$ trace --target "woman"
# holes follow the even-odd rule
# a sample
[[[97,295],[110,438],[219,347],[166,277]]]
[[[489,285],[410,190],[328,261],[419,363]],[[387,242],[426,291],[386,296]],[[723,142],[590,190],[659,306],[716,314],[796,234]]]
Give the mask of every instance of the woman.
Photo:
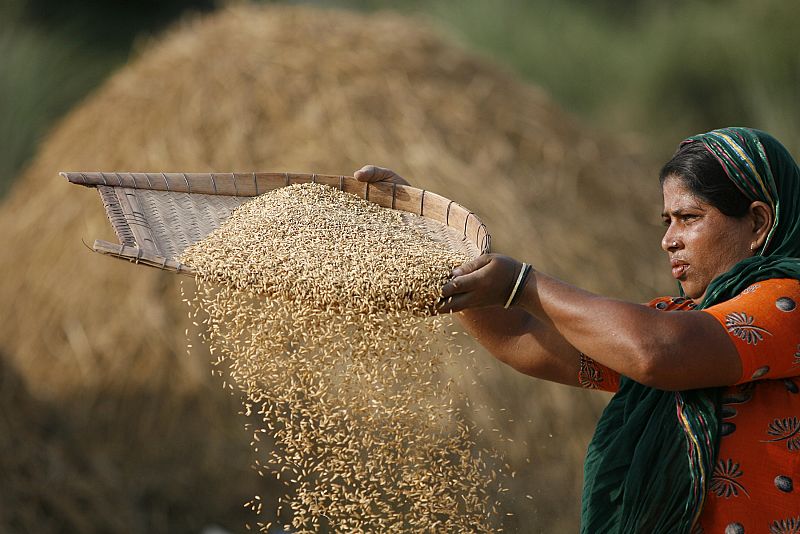
[[[488,253],[453,270],[453,279],[443,287],[444,311],[458,312],[467,330],[500,360],[532,376],[566,384],[617,392],[601,417],[587,454],[582,512],[582,532],[719,532],[800,532],[800,380],[800,251],[800,170],[786,149],[769,134],[747,128],[727,128],[688,138],[661,171],[665,233],[661,242],[683,297],[657,299],[645,306],[604,298],[561,282],[507,256]],[[362,181],[405,181],[388,169],[366,166],[354,175]]]

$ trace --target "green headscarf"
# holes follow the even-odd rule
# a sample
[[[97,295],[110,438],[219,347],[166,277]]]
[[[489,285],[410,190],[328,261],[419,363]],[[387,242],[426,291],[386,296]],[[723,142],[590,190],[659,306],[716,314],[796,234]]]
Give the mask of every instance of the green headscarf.
[[[620,388],[603,413],[587,453],[582,508],[582,533],[689,533],[701,512],[719,441],[719,388],[675,392],[656,390],[622,376]],[[776,219],[765,244],[756,256],[744,260],[712,281],[699,310],[730,299],[755,282],[773,278],[800,278],[800,169],[785,147],[769,134],[748,128],[725,128],[688,138],[681,144],[700,142],[715,156],[738,189],[751,201],[763,201],[772,207]]]

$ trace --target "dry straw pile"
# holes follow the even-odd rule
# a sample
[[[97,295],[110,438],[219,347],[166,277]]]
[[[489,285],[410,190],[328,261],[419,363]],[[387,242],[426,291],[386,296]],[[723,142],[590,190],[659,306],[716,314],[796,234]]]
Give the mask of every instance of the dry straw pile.
[[[249,436],[234,417],[238,400],[222,393],[201,348],[186,358],[184,329],[196,330],[187,319],[173,276],[90,254],[80,239],[113,238],[96,194],[68,184],[56,174],[60,170],[245,171],[268,170],[346,174],[368,162],[390,166],[421,188],[433,190],[473,209],[493,232],[493,249],[526,258],[538,268],[594,290],[642,300],[669,289],[668,278],[658,279],[658,194],[654,167],[646,166],[616,143],[586,130],[537,89],[465,51],[419,22],[384,13],[368,16],[306,8],[242,6],[182,24],[143,49],[57,127],[0,207],[0,314],[0,354],[38,404],[7,411],[13,419],[33,410],[53,409],[58,422],[30,439],[47,440],[50,460],[29,467],[31,483],[61,491],[63,508],[42,508],[35,497],[20,500],[51,519],[68,531],[96,520],[105,532],[196,532],[211,521],[237,530],[250,516],[240,505],[255,493],[272,494],[264,479],[235,467],[250,465]],[[507,415],[502,421],[475,420],[488,437],[497,426],[515,442],[489,443],[504,448],[517,473],[507,503],[515,514],[506,530],[576,531],[582,456],[603,399],[518,376],[483,356],[486,368],[469,394]],[[81,501],[117,511],[126,528],[94,516],[65,497],[79,476],[87,489]],[[0,503],[19,499],[17,486],[0,483]],[[23,514],[21,508],[7,511],[1,531]],[[0,441],[11,439],[10,422],[1,419]],[[27,531],[49,532],[44,519]],[[0,455],[0,471],[11,459]]]
[[[441,340],[444,318],[432,318],[441,288],[452,269],[470,258],[449,248],[444,240],[434,240],[413,214],[402,214],[324,185],[304,184],[274,190],[240,206],[220,228],[184,252],[181,261],[195,268],[200,290],[194,304],[208,329],[208,344],[229,377],[245,394],[246,412],[258,414],[253,430],[256,449],[270,444],[255,467],[285,483],[286,493],[278,502],[289,509],[282,519],[288,531],[317,532],[322,528],[338,532],[445,532],[488,531],[497,515],[495,497],[502,487],[473,441],[474,431],[458,412],[460,399],[441,370],[459,354],[456,347]],[[261,496],[250,503],[257,513],[261,511]],[[259,525],[266,533],[272,521]]]

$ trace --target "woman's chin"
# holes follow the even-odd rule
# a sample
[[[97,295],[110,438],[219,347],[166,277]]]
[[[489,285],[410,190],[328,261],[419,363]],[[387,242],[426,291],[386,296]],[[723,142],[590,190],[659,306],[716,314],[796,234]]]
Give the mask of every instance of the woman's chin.
[[[686,298],[690,299],[696,303],[701,302],[704,296],[706,291],[706,287],[701,288],[694,284],[683,282],[681,282],[681,286],[683,293]]]

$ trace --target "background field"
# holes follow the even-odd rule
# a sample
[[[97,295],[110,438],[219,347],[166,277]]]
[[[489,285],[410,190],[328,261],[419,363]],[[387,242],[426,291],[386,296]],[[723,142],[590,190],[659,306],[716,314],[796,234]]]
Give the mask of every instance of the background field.
[[[749,125],[770,131],[795,152],[800,148],[800,38],[795,22],[800,19],[800,4],[778,0],[628,0],[624,2],[564,0],[486,0],[442,1],[335,0],[301,3],[369,11],[388,9],[423,17],[474,50],[486,54],[548,91],[557,102],[593,127],[625,136],[660,160],[669,155],[677,141],[689,134],[725,125]],[[0,6],[0,187],[7,188],[52,122],[127,59],[133,49],[177,17],[231,3],[220,0],[172,0],[100,5],[84,0],[6,0]]]
[[[180,0],[110,4],[106,10],[89,1],[6,0],[0,9],[0,272],[0,532],[214,532],[214,527],[237,533],[250,517],[241,505],[255,493],[274,496],[275,488],[248,469],[252,458],[236,398],[223,393],[202,347],[185,354],[187,321],[175,277],[90,254],[80,242],[112,237],[95,193],[65,184],[58,170],[287,170],[345,174],[366,162],[389,164],[419,185],[458,200],[480,214],[493,233],[494,249],[531,260],[538,268],[600,293],[641,302],[675,290],[659,248],[657,168],[685,135],[724,125],[751,125],[770,131],[799,153],[800,37],[793,26],[800,13],[797,3],[773,1],[475,1],[224,2]],[[508,417],[494,422],[476,415],[478,425],[499,426],[516,444],[497,443],[518,473],[507,505],[516,514],[504,522],[510,532],[575,532],[577,523],[582,457],[595,421],[608,397],[536,381],[507,370],[480,353],[485,366],[469,396]]]

